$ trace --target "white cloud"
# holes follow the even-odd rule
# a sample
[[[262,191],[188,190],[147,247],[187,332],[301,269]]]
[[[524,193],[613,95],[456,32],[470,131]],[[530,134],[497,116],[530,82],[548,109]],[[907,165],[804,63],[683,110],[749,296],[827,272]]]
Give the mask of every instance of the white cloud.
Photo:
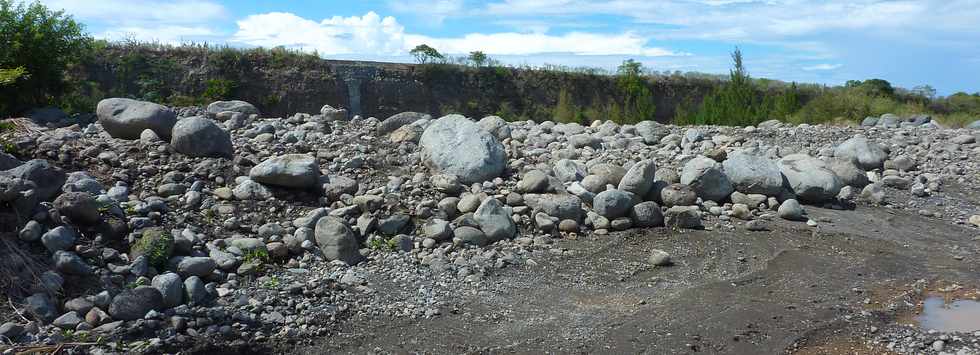
[[[491,55],[527,55],[545,53],[569,53],[581,55],[630,55],[652,57],[686,55],[662,48],[646,46],[649,39],[632,32],[617,34],[604,34],[573,32],[560,35],[551,35],[544,33],[520,33],[510,32],[486,34],[472,33],[459,37],[432,37],[406,33],[404,28],[394,17],[388,16],[383,18],[372,11],[363,16],[335,17],[317,22],[289,13],[271,13],[248,16],[238,22],[238,30],[231,40],[248,45],[269,47],[278,46],[315,50],[322,54],[332,55],[345,54],[384,55],[403,55],[416,45],[424,43],[432,46],[445,53],[457,54],[480,50]]]
[[[221,39],[223,33],[215,27],[215,23],[227,18],[229,14],[222,5],[214,1],[178,0],[171,1],[149,0],[44,0],[45,5],[53,9],[63,10],[90,26],[97,37],[113,40],[132,39],[143,41],[156,41],[173,44],[203,38],[212,39]]]
[[[844,65],[838,64],[831,64],[823,63],[805,67],[801,68],[805,71],[829,71],[839,69]]]
[[[409,13],[418,16],[423,16],[432,21],[431,24],[441,24],[446,17],[453,15],[457,15],[463,12],[464,6],[463,0],[439,0],[423,1],[415,0],[411,1],[401,0],[393,0],[389,2],[389,7],[396,12],[405,13]]]

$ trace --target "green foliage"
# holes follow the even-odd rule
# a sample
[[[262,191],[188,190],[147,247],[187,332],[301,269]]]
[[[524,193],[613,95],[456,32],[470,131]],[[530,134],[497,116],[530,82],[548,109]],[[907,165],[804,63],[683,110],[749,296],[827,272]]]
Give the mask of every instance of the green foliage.
[[[558,101],[554,109],[553,120],[560,123],[584,123],[581,119],[579,109],[574,105],[572,97],[566,88],[562,87],[559,93]]]
[[[416,61],[420,64],[434,63],[438,60],[444,60],[445,56],[437,51],[436,49],[425,44],[421,44],[413,48],[409,53],[415,57]]]
[[[798,87],[794,81],[790,87],[776,96],[774,100],[773,109],[771,116],[776,119],[785,120],[800,109],[802,106]]]
[[[150,265],[162,270],[166,265],[173,251],[174,243],[173,237],[170,233],[158,228],[154,228],[144,231],[142,237],[131,246],[131,252],[137,255],[145,255],[148,259]]]
[[[732,54],[733,66],[729,74],[729,80],[714,89],[708,96],[704,98],[696,112],[686,118],[682,118],[682,123],[693,124],[726,125],[754,125],[767,119],[772,107],[772,100],[766,100],[764,95],[752,81],[744,66],[741,50],[737,47]]]
[[[850,80],[845,83],[845,88],[855,90],[862,94],[874,97],[895,97],[895,90],[889,82],[881,79],[870,79],[865,81],[855,80]]]
[[[619,123],[623,123],[634,124],[646,120],[654,119],[655,107],[653,96],[643,77],[643,69],[642,64],[631,59],[629,59],[619,66],[617,73],[617,78],[616,83],[623,101],[622,108],[618,116],[609,117]]]
[[[482,66],[486,63],[488,58],[486,54],[481,51],[474,51],[469,53],[468,60],[474,65],[478,67]]]
[[[3,48],[0,52],[0,68],[6,68],[3,75],[6,83],[0,86],[0,115],[12,114],[34,107],[45,105],[64,92],[66,86],[63,79],[65,70],[78,58],[78,54],[91,44],[91,39],[83,31],[83,26],[61,11],[52,11],[39,2],[29,3],[10,0],[0,0],[0,42]]]
[[[233,98],[238,85],[236,82],[229,80],[220,78],[218,79],[213,79],[207,80],[203,97],[207,101],[214,101],[225,100]]]

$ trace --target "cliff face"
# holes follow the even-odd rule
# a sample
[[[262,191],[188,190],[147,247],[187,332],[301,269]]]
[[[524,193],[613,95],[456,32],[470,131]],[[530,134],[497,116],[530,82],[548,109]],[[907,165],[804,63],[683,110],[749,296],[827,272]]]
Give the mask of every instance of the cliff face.
[[[109,47],[101,50],[92,58],[72,72],[72,80],[81,84],[87,95],[95,99],[114,96],[141,98],[173,105],[201,104],[211,100],[236,98],[249,101],[269,116],[284,116],[299,112],[317,113],[323,104],[347,108],[354,114],[384,118],[397,112],[416,111],[437,114],[457,112],[476,117],[499,113],[509,119],[550,119],[561,90],[566,91],[578,111],[597,110],[619,101],[615,78],[605,75],[492,67],[477,68],[445,65],[421,65],[323,60],[310,55],[282,52],[185,47],[162,49],[139,47]],[[656,106],[656,120],[666,121],[673,117],[676,107],[686,101],[696,102],[712,88],[712,82],[683,80],[649,82]]]

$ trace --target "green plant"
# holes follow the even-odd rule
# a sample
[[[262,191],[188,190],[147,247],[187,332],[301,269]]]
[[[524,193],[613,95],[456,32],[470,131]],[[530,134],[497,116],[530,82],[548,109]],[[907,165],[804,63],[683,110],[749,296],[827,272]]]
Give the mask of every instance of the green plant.
[[[560,90],[557,103],[554,109],[553,120],[560,123],[584,123],[581,119],[579,110],[573,103],[573,99],[566,88],[562,87]]]
[[[65,91],[64,73],[68,66],[79,58],[78,53],[84,51],[92,42],[90,37],[84,33],[83,26],[61,11],[52,11],[39,2],[28,3],[14,0],[0,0],[0,42],[4,48],[0,52],[0,68],[4,68],[5,85],[0,85],[0,115],[17,113],[30,108],[47,104]]]
[[[642,64],[631,59],[623,62],[619,67],[617,73],[617,85],[623,101],[621,116],[612,119],[619,123],[637,123],[641,121],[653,119],[655,111],[655,106],[652,93],[647,86],[643,77],[643,69]]]
[[[482,66],[486,63],[488,58],[486,54],[481,51],[474,51],[469,53],[468,60],[478,67]]]
[[[281,283],[280,279],[278,277],[274,276],[269,276],[263,284],[262,287],[268,289],[278,289]]]
[[[208,101],[215,101],[229,99],[233,98],[233,95],[238,86],[236,82],[226,79],[222,79],[211,79],[206,82],[203,98]]]
[[[420,64],[434,63],[438,60],[444,60],[445,56],[436,50],[436,49],[425,44],[420,44],[414,48],[409,52],[416,60]]]
[[[144,231],[142,236],[131,247],[131,251],[135,256],[144,255],[148,258],[150,265],[162,270],[166,265],[174,248],[174,240],[172,234],[159,228],[152,228]]]
[[[259,265],[265,264],[270,261],[270,256],[268,250],[264,248],[256,248],[245,253],[243,258],[245,263],[255,263]]]

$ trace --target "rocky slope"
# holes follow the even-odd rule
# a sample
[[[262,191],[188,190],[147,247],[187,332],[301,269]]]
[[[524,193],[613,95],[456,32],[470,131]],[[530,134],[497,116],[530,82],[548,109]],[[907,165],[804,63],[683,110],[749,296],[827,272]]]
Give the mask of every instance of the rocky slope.
[[[505,320],[536,300],[514,287],[547,284],[535,271],[568,261],[577,276],[558,273],[558,277],[626,280],[640,273],[668,279],[694,262],[745,264],[717,275],[683,271],[687,278],[716,278],[720,285],[787,258],[805,260],[809,255],[777,253],[757,262],[742,255],[722,262],[682,251],[705,247],[731,254],[738,239],[762,234],[787,244],[762,248],[800,250],[795,238],[828,230],[861,227],[860,222],[834,224],[873,211],[892,210],[958,236],[978,232],[978,130],[946,130],[930,122],[901,122],[886,116],[860,127],[791,126],[770,120],[756,127],[680,127],[647,122],[632,126],[598,121],[589,128],[574,124],[507,122],[495,116],[474,120],[456,114],[438,118],[408,111],[382,120],[348,116],[346,110],[324,106],[319,113],[269,119],[246,101],[217,102],[205,108],[172,109],[152,103],[112,98],[98,104],[98,121],[85,127],[43,128],[21,119],[3,137],[19,151],[19,157],[0,155],[1,270],[12,310],[3,316],[0,337],[12,349],[73,349],[104,352],[245,351],[290,350],[320,342],[342,344],[356,324],[432,325],[432,320],[476,324],[474,319],[460,320],[460,314]],[[911,353],[931,349],[936,334],[892,335],[897,333],[863,334],[860,343],[886,343],[892,352]],[[430,344],[406,347],[440,352],[508,351],[506,340],[471,339],[486,348],[457,348],[430,338]],[[647,344],[646,349],[698,351],[696,342],[655,346],[657,336],[637,342],[611,341],[605,352]],[[594,336],[595,328],[567,328],[566,339],[541,350],[576,351],[568,345]],[[974,334],[945,336],[945,351],[977,352]],[[623,249],[581,266],[573,257],[608,243]],[[783,351],[815,329],[810,326],[767,345],[769,351]],[[976,260],[977,246],[957,240],[952,257],[958,261]],[[685,233],[693,237],[652,245],[633,240]],[[956,281],[978,285],[977,274],[952,267]],[[910,245],[929,246],[931,238],[897,232]],[[604,291],[593,302],[608,306],[626,301]],[[677,318],[692,317],[696,311],[675,305]],[[405,347],[374,338],[363,344],[392,345],[385,352]],[[489,310],[465,309],[475,303],[505,307]],[[591,291],[587,288],[565,295],[547,294],[559,300]],[[325,350],[359,352],[356,345]],[[746,349],[737,346],[713,350],[735,353]],[[538,348],[527,342],[508,350]],[[919,277],[905,269],[898,279]],[[836,267],[817,263],[829,274]],[[853,247],[832,244],[827,250]]]

